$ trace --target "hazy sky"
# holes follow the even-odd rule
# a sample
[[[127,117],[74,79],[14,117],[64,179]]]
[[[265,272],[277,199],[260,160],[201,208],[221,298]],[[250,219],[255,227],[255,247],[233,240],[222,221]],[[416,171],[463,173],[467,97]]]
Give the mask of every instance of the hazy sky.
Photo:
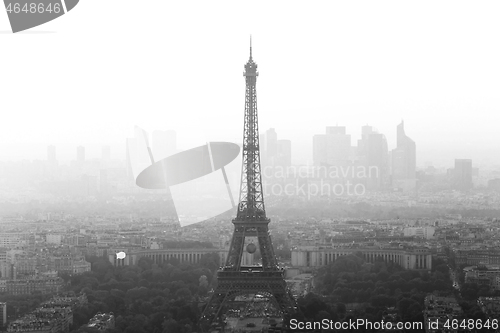
[[[452,165],[454,158],[472,158],[475,165],[500,164],[500,2],[496,1],[209,1],[180,1],[82,0],[74,10],[60,18],[22,34],[11,34],[7,14],[0,10],[0,115],[0,160],[19,159],[46,159],[46,145],[56,144],[58,159],[76,159],[76,145],[87,146],[87,158],[100,157],[100,145],[112,145],[112,158],[125,158],[125,137],[133,135],[134,124],[148,131],[175,129],[183,147],[197,146],[208,140],[242,140],[244,93],[243,65],[248,59],[249,34],[253,36],[253,52],[260,74],[257,83],[260,131],[275,127],[279,139],[292,139],[294,162],[304,162],[312,157],[312,135],[324,132],[326,125],[344,125],[352,136],[354,146],[365,123],[374,126],[387,137],[390,149],[395,147],[396,125],[404,118],[407,134],[417,143],[417,164],[422,167],[428,160],[437,165]]]

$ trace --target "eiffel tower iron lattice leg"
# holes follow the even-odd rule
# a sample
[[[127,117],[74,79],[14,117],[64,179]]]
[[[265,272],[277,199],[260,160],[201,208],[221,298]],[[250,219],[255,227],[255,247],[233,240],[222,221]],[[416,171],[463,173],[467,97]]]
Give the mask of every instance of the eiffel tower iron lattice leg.
[[[252,58],[252,47],[250,42],[250,59],[245,65],[245,75],[246,84],[243,147],[242,151],[243,159],[239,203],[236,217],[232,222],[234,226],[234,231],[225,265],[217,273],[217,287],[207,303],[200,320],[200,327],[204,332],[213,324],[222,326],[222,317],[229,305],[237,296],[245,294],[264,294],[271,301],[285,321],[298,310],[295,301],[287,287],[284,277],[284,270],[279,268],[274,252],[268,227],[270,220],[266,216],[261,176],[260,154],[258,124],[256,88],[257,65]],[[247,238],[255,239],[259,244],[258,248],[262,259],[262,265],[256,266],[242,266],[242,259],[245,249],[245,243]],[[256,251],[256,246],[252,248],[247,246],[247,252],[252,253]]]
[[[290,315],[296,312],[296,308],[295,301],[287,287],[284,277],[284,270],[280,269],[275,265],[273,268],[268,265],[258,266],[241,266],[237,267],[231,264],[231,257],[241,257],[245,237],[257,236],[259,243],[263,261],[265,263],[265,257],[272,258],[271,262],[275,261],[270,237],[268,233],[267,224],[256,226],[246,222],[244,226],[234,221],[235,225],[235,230],[231,245],[227,265],[217,273],[218,284],[203,313],[201,320],[202,327],[206,329],[213,323],[221,323],[221,315],[225,312],[225,308],[230,302],[234,301],[236,296],[250,294],[261,294],[266,295],[276,308],[281,312],[281,316],[286,320]],[[267,266],[268,269],[263,269]]]
[[[225,306],[230,302],[234,301],[236,296],[246,294],[262,294],[268,296],[270,300],[276,308],[281,310],[283,318],[286,320],[288,316],[296,311],[295,302],[287,289],[283,276],[280,272],[273,272],[277,274],[267,274],[263,276],[252,277],[251,274],[260,274],[256,273],[223,275],[218,275],[218,285],[206,307],[201,319],[201,325],[204,330],[208,329],[212,323],[220,323],[222,320],[221,316],[225,310]]]

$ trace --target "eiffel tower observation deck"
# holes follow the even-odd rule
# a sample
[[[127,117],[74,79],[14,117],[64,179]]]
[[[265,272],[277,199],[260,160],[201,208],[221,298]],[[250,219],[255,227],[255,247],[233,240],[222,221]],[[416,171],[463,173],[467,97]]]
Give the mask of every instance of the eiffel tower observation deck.
[[[267,298],[284,322],[297,310],[295,301],[287,288],[284,278],[284,270],[279,268],[275,255],[268,227],[270,220],[266,215],[261,175],[256,85],[258,73],[257,66],[252,57],[252,45],[250,39],[250,56],[243,73],[246,83],[244,126],[242,155],[243,160],[239,201],[236,217],[231,221],[234,225],[234,231],[225,265],[217,272],[217,286],[206,306],[200,320],[201,327],[204,331],[209,329],[210,325],[224,327],[224,318],[229,307],[237,298],[243,295],[258,295]],[[242,257],[245,251],[251,254],[259,252],[262,260],[262,265],[254,266],[242,266]]]

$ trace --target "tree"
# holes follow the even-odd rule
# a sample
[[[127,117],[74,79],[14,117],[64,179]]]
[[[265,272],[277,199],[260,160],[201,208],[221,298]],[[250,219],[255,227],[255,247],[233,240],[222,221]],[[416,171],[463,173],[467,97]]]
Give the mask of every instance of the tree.
[[[371,298],[371,304],[376,307],[386,307],[395,306],[396,304],[396,299],[392,297],[382,294],[378,295],[376,295]]]
[[[100,258],[91,263],[91,270],[97,274],[98,278],[102,281],[104,280],[104,276],[109,272],[113,272],[113,267],[110,262],[106,258],[100,257]]]
[[[140,267],[142,271],[144,271],[152,269],[152,266],[153,262],[150,258],[146,257],[141,257],[138,262],[138,266]]]
[[[163,329],[162,333],[180,333],[182,329],[180,325],[178,324],[176,320],[172,319],[168,319],[164,321],[162,325]]]
[[[182,288],[178,290],[177,290],[175,294],[175,297],[178,299],[191,299],[192,295],[191,291],[187,288]]]
[[[137,287],[127,291],[126,295],[127,297],[128,298],[132,300],[142,299],[146,299],[148,297],[149,293],[149,289],[145,287]]]
[[[208,268],[212,272],[216,271],[220,266],[220,257],[218,253],[207,253],[209,254],[204,254],[200,259],[200,263],[202,267],[204,267]]]
[[[337,259],[334,263],[332,268],[334,272],[356,272],[360,270],[361,266],[363,263],[363,259],[360,258],[354,255],[348,255],[346,256],[342,256]]]
[[[97,333],[101,332],[99,330],[95,328],[92,328],[84,326],[73,332],[76,333]]]
[[[313,293],[308,293],[301,301],[302,304],[300,304],[303,308],[303,312],[306,317],[312,320],[314,320],[317,314],[321,311],[327,311],[328,307],[326,303],[322,300],[321,300],[319,296]]]
[[[410,307],[415,304],[418,308],[419,304],[416,301],[410,298],[403,297],[403,298],[398,301],[397,304],[398,312],[401,317],[404,320],[408,319],[414,316],[415,315],[412,311],[410,314],[409,309],[415,310],[415,307]]]
[[[198,291],[199,295],[204,296],[207,294],[209,285],[206,275],[202,275],[199,279],[199,286]]]

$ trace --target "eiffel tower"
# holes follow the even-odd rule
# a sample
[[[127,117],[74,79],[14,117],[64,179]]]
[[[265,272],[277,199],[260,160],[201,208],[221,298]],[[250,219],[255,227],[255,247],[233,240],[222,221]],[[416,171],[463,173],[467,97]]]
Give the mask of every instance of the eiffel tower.
[[[241,295],[256,294],[265,295],[280,313],[285,321],[297,310],[295,301],[287,288],[284,278],[284,270],[278,267],[268,228],[270,221],[266,216],[262,186],[259,141],[256,87],[257,71],[257,65],[252,58],[252,46],[250,38],[250,58],[244,66],[245,70],[244,74],[246,85],[243,148],[243,160],[239,201],[237,215],[232,221],[234,225],[234,231],[225,266],[218,271],[217,276],[218,285],[208,302],[202,315],[200,322],[202,330],[208,328],[212,324],[220,323],[229,303],[234,301],[237,296]],[[256,252],[257,246],[251,241],[245,248],[245,243],[247,239],[257,240],[262,260],[262,266],[243,266],[242,257],[245,251],[252,253]]]

